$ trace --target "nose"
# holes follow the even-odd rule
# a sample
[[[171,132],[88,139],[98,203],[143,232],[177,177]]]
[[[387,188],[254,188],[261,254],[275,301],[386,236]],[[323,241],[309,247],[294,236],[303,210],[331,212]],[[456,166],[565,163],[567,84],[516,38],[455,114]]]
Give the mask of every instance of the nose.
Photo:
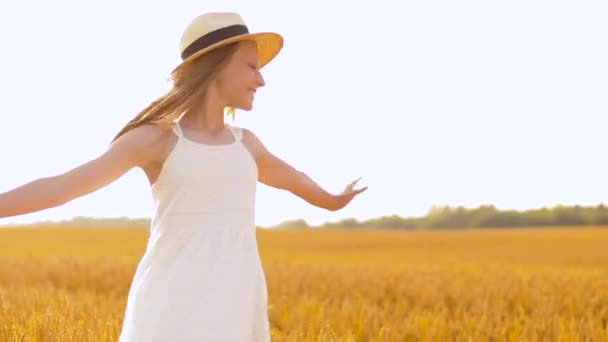
[[[265,81],[261,73],[258,71],[257,83],[258,87],[262,87],[265,86]]]

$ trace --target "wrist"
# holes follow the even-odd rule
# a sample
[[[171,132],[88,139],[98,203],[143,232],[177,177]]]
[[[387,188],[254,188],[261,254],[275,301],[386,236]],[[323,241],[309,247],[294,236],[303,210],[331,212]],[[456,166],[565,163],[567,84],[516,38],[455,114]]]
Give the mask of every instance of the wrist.
[[[341,209],[342,207],[342,203],[341,198],[339,195],[329,194],[329,199],[328,204],[326,207],[327,210],[332,211],[336,211]]]

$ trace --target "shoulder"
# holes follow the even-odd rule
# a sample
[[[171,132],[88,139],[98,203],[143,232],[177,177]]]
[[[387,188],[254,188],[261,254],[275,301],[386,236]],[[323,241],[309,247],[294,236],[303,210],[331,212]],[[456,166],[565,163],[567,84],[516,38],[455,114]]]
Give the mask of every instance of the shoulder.
[[[148,123],[134,128],[130,130],[113,143],[126,149],[137,156],[142,165],[151,161],[155,161],[162,158],[171,147],[176,142],[177,138],[170,127],[164,127],[157,124]]]
[[[251,130],[247,128],[240,127],[241,133],[241,138],[242,142],[248,149],[253,155],[256,158],[266,153],[267,149],[258,136]]]
[[[244,143],[248,143],[253,145],[257,145],[259,147],[263,147],[263,144],[259,137],[251,130],[247,128],[239,128],[241,131],[242,139]]]
[[[172,134],[170,127],[165,128],[157,124],[148,123],[131,129],[114,142],[116,145],[118,143],[132,146],[134,148],[145,148],[151,145],[154,145],[160,142]]]
[[[253,139],[257,139],[257,137],[250,129],[242,127],[237,127],[238,130],[240,130],[243,139],[247,139],[249,140]]]

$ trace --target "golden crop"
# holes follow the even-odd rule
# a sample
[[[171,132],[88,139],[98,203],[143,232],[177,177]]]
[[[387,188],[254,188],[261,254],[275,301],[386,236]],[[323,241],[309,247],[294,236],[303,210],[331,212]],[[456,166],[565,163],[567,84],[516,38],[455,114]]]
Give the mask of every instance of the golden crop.
[[[547,228],[543,229],[473,230],[422,232],[368,230],[258,230],[258,242],[268,281],[269,313],[274,341],[608,341],[608,228]],[[144,251],[148,233],[146,229],[79,228],[0,229],[0,341],[116,341],[121,325],[129,285],[138,262]]]

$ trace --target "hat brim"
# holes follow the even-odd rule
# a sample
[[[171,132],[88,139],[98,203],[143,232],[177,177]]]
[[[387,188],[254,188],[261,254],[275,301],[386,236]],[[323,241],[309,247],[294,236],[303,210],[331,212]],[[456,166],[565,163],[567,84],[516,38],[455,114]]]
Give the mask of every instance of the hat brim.
[[[209,46],[199,51],[198,51],[182,61],[172,72],[173,73],[186,64],[211,51],[225,45],[241,41],[256,41],[259,60],[259,67],[262,68],[275,58],[283,47],[284,39],[280,34],[272,32],[259,32],[257,33],[252,33],[235,36]]]

